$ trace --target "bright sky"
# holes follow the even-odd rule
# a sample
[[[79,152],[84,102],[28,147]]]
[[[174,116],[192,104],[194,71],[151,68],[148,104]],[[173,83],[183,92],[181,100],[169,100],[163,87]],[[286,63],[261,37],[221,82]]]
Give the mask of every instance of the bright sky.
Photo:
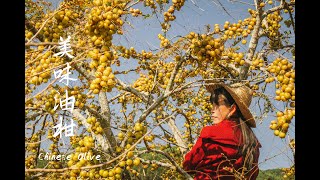
[[[182,11],[176,13],[176,21],[172,22],[172,26],[168,33],[168,39],[172,38],[177,35],[186,35],[189,31],[200,32],[204,32],[205,28],[205,25],[209,24],[212,30],[214,24],[218,24],[223,25],[225,21],[229,21],[233,23],[245,18],[249,15],[247,9],[250,8],[255,9],[252,5],[253,1],[244,0],[236,2],[232,2],[232,0],[224,1],[220,1],[230,15],[227,14],[223,9],[218,0],[204,0],[200,2],[193,0],[187,0],[181,10]],[[259,166],[261,170],[283,167],[290,167],[293,163],[293,159],[292,154],[287,145],[288,141],[288,137],[285,139],[281,139],[273,135],[273,131],[269,129],[270,121],[274,119],[274,112],[264,119],[262,123],[258,123],[254,131],[256,134],[262,145],[262,149],[260,149],[260,156],[259,160],[261,163]],[[142,20],[144,18],[133,18],[129,16],[128,20],[132,24],[133,28],[126,24],[124,27],[124,36],[120,37],[114,37],[113,43],[128,47],[133,46],[139,53],[143,49],[147,50],[159,48],[160,42],[157,36],[161,31],[158,21],[154,17]],[[120,67],[111,67],[115,70],[126,70],[136,66],[136,61],[131,61],[129,60]],[[125,82],[130,83],[134,81],[137,77],[131,73],[130,78],[126,77],[116,76]],[[294,118],[290,126],[288,136],[293,139],[295,135],[294,130],[295,120]],[[283,111],[284,107],[282,102],[277,102],[276,107]],[[252,104],[251,109],[255,112],[259,111],[254,101]],[[151,13],[140,6],[135,6],[133,7],[141,9],[144,14]],[[274,93],[273,89],[269,88],[267,90],[272,96]],[[178,126],[182,127],[184,121],[182,122],[177,121]],[[279,1],[274,1],[275,5],[279,5]],[[59,1],[52,0],[53,4],[57,3]],[[111,97],[117,94],[111,94],[110,97]],[[244,50],[247,49],[243,45]],[[249,42],[250,35],[247,41]],[[194,1],[197,4],[193,4]],[[265,159],[268,159],[265,163]]]

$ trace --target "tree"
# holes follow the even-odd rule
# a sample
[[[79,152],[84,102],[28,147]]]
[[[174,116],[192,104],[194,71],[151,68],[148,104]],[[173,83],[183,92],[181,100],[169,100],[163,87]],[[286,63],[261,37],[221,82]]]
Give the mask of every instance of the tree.
[[[261,119],[273,113],[278,118],[270,123],[270,127],[279,138],[285,138],[291,122],[295,115],[295,72],[294,15],[295,1],[275,1],[269,0],[267,4],[260,0],[253,1],[255,9],[248,9],[248,17],[233,23],[227,21],[223,24],[215,24],[212,31],[209,25],[204,32],[190,32],[170,38],[167,35],[177,15],[187,2],[183,0],[137,0],[64,0],[54,10],[50,2],[25,0],[25,72],[26,114],[25,118],[26,130],[26,177],[42,177],[58,179],[76,179],[77,177],[95,179],[101,178],[118,179],[146,179],[143,168],[150,166],[154,169],[161,167],[166,170],[160,175],[164,180],[173,177],[193,179],[181,166],[183,156],[192,146],[202,127],[211,124],[209,96],[204,87],[208,79],[229,83],[242,82],[254,90],[254,99],[263,102],[258,104],[262,110],[260,114],[256,114],[256,119]],[[113,41],[114,37],[126,35],[125,28],[131,25],[129,18],[142,21],[151,18],[156,18],[162,31],[158,36],[160,47],[155,50],[137,52],[136,47],[126,47]],[[72,118],[77,124],[77,130],[74,137],[54,136],[53,128],[59,121],[59,117],[63,117],[66,122]],[[58,81],[54,72],[67,66],[71,66],[71,76],[78,81],[67,86]],[[71,35],[70,44],[72,58],[65,56],[54,56],[59,53],[60,37],[66,39]],[[58,160],[48,160],[44,167],[39,167],[39,155],[48,152],[55,155],[69,155],[70,159]],[[73,111],[66,111],[59,107],[59,99],[75,97],[74,107]],[[91,160],[78,158],[82,152],[87,157],[102,157]],[[277,111],[274,102],[282,102],[284,108]],[[137,79],[130,83],[123,81],[137,74]],[[126,68],[126,62],[131,62],[130,68]],[[163,159],[151,159],[154,155]],[[293,139],[290,146],[294,152]],[[247,48],[240,48],[239,43]],[[184,127],[179,127],[182,121]],[[143,13],[148,10],[151,14]],[[290,175],[294,175],[294,168]]]

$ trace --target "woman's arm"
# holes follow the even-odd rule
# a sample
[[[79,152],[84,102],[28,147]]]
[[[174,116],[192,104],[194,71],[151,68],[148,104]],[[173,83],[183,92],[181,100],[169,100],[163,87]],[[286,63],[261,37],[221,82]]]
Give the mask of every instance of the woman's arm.
[[[196,143],[192,148],[185,156],[185,158],[183,164],[183,169],[187,171],[190,170],[195,170],[196,165],[203,159],[205,154],[204,153],[203,144],[201,135],[203,132],[205,128],[203,128],[202,132],[201,132],[199,137],[196,142]]]

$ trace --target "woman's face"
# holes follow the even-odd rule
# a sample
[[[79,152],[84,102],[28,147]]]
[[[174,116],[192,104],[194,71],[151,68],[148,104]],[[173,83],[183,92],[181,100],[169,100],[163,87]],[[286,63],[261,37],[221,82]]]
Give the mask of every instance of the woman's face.
[[[213,102],[213,107],[211,111],[212,113],[212,117],[214,124],[220,123],[223,120],[227,117],[230,112],[230,108],[225,102],[225,97],[223,95],[219,95],[218,98],[218,102],[217,104]]]

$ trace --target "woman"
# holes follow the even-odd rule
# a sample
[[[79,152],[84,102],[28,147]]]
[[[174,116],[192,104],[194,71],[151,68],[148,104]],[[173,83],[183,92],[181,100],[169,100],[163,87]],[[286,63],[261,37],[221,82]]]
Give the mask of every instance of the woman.
[[[200,135],[196,143],[191,150],[185,155],[185,159],[183,163],[183,168],[189,173],[195,173],[195,180],[226,179],[248,179],[253,180],[257,178],[259,171],[258,167],[259,149],[261,146],[259,142],[251,129],[257,127],[249,108],[252,97],[252,91],[245,85],[238,83],[231,86],[220,83],[214,83],[214,84],[206,87],[209,92],[211,92],[210,100],[213,106],[212,113],[212,117],[214,125],[204,127],[201,131]]]

